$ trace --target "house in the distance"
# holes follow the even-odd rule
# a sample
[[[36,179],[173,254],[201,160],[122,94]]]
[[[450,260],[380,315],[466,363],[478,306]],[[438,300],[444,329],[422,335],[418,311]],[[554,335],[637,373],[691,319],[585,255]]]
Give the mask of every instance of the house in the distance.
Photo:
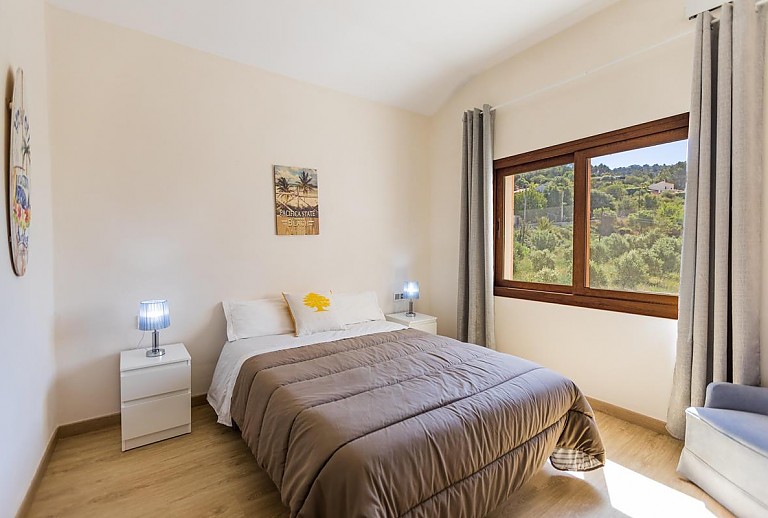
[[[648,191],[653,192],[651,193],[659,194],[666,191],[670,191],[674,190],[674,184],[669,182],[661,181],[656,183],[652,184],[648,187]]]

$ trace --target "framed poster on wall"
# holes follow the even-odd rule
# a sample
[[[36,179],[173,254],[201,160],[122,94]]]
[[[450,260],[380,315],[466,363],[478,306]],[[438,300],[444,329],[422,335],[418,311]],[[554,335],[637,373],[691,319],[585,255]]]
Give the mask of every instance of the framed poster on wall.
[[[276,235],[319,235],[318,178],[316,169],[275,165],[273,166],[274,176],[276,227]]]

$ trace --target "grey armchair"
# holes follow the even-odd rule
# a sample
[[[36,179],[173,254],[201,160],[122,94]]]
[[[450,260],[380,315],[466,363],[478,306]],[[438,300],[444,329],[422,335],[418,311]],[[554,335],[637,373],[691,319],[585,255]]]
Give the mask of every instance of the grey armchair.
[[[705,407],[691,407],[686,410],[686,429],[685,444],[678,467],[678,472],[700,487],[739,517],[744,518],[768,516],[768,388],[722,383],[711,383],[707,389]]]

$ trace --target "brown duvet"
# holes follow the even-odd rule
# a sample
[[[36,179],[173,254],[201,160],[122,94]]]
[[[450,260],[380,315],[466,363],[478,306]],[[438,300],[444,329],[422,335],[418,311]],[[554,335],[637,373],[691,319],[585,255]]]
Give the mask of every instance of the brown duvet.
[[[591,408],[573,381],[529,361],[414,329],[375,334],[257,355],[243,364],[234,389],[231,413],[259,464],[268,472],[293,516],[354,517],[413,516],[481,517],[498,506],[539,469],[548,457],[557,469],[590,470],[604,465],[604,451]]]

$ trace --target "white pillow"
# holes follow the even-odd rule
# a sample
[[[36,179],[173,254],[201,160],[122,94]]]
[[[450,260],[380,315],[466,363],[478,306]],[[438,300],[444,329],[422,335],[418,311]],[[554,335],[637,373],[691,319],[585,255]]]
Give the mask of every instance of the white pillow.
[[[252,337],[293,333],[294,327],[287,304],[284,299],[263,299],[259,300],[234,302],[225,300],[222,304],[227,322],[227,337],[229,341]]]
[[[377,294],[373,291],[366,291],[358,293],[345,293],[333,294],[333,301],[336,305],[337,310],[342,324],[347,325],[370,321],[376,321],[385,320],[385,317],[379,305]]]
[[[288,305],[295,327],[296,336],[304,336],[325,331],[342,330],[346,329],[341,321],[330,291],[326,292],[303,292],[299,294],[282,293]]]

